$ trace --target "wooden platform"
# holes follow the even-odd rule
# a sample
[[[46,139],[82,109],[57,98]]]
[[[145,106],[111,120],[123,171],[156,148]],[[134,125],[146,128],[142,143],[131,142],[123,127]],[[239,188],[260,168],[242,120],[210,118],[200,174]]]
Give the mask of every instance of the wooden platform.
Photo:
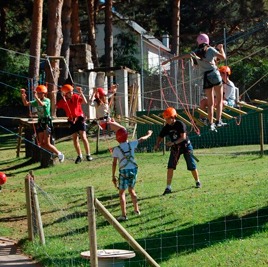
[[[54,161],[55,160],[51,159],[51,155],[45,151],[41,150],[38,146],[33,144],[34,141],[32,140],[33,135],[35,132],[34,127],[38,126],[37,125],[38,119],[36,118],[22,118],[20,119],[19,120],[19,128],[17,146],[16,152],[16,156],[19,157],[20,155],[22,140],[22,138],[23,134],[25,139],[31,141],[29,142],[25,141],[25,156],[28,157],[32,158],[33,162],[37,162],[40,161],[41,165],[41,167],[46,167],[52,165],[54,165]],[[69,124],[67,120],[67,117],[60,117],[52,120],[54,128],[68,128]]]

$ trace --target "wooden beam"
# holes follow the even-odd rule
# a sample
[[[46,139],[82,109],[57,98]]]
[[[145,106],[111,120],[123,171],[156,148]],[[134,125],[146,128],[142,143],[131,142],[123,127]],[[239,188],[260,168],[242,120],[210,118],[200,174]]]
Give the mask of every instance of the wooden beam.
[[[149,121],[139,117],[133,116],[133,118],[134,118],[138,121],[145,122],[143,123],[150,124],[155,124]]]
[[[151,114],[151,116],[155,118],[156,119],[157,119],[163,123],[161,124],[165,123],[165,119],[164,119],[159,116],[155,114]]]
[[[192,123],[187,120],[183,117],[181,115],[177,114],[177,118],[178,118],[186,124],[190,126],[192,126]]]
[[[237,104],[243,107],[245,107],[249,109],[251,109],[257,111],[263,111],[263,109],[262,108],[251,105],[244,102],[237,102]]]
[[[222,116],[226,118],[227,119],[233,119],[234,117],[228,114],[223,111],[222,112]],[[213,109],[216,111],[216,108]]]
[[[246,115],[248,113],[240,109],[235,108],[230,106],[224,105],[224,107],[222,108],[230,110],[237,113],[242,115]]]
[[[255,99],[254,98],[251,102],[258,104],[263,104],[268,105],[268,102],[266,101]]]
[[[154,123],[161,125],[163,125],[163,123],[161,123],[161,122],[154,119],[145,115],[142,115],[142,117]]]

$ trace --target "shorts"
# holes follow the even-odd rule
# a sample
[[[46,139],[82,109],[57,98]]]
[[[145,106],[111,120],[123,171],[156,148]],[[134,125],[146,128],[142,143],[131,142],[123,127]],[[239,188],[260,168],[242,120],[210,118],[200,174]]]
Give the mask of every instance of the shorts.
[[[125,190],[130,187],[133,189],[136,183],[138,168],[134,168],[132,169],[125,169],[119,170],[119,189],[121,190]]]
[[[75,119],[77,120],[72,121],[68,121],[70,125],[70,129],[71,133],[72,134],[76,133],[80,131],[86,131],[86,125],[84,119],[84,117],[80,116]]]
[[[36,130],[37,133],[41,133],[45,131],[47,131],[47,134],[50,135],[51,135],[53,130],[53,126],[52,122],[50,118],[43,118],[45,119],[38,120],[38,122]]]
[[[187,170],[192,171],[193,171],[197,168],[196,165],[193,155],[193,149],[192,145],[190,141],[188,141],[188,143],[183,146],[179,146],[177,145],[172,147],[171,149],[167,168],[170,169],[176,170],[176,167],[180,158],[180,155],[183,154],[187,165]]]
[[[214,70],[206,71],[204,74],[203,90],[204,89],[209,89],[215,86],[223,84],[222,83],[222,79],[219,71],[212,69]]]

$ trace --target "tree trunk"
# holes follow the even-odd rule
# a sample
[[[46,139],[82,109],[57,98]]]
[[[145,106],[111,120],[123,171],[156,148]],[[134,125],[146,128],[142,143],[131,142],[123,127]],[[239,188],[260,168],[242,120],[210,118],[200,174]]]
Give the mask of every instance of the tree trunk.
[[[30,56],[29,73],[29,77],[33,78],[34,83],[33,86],[35,87],[38,83],[39,78],[40,62],[40,50],[41,48],[42,30],[43,6],[43,0],[36,0],[34,1],[33,10],[32,28],[31,33]]]
[[[113,23],[113,19],[112,10],[113,0],[106,0],[105,3],[105,59],[106,67],[113,67],[113,31],[112,27]],[[108,84],[112,83],[110,82],[112,81],[108,81]]]
[[[61,17],[62,13],[63,0],[48,0],[48,36],[47,55],[50,62],[49,66],[49,70],[47,72],[48,91],[51,102],[52,116],[55,117],[56,115],[56,97],[58,89],[57,87],[58,83],[59,73],[60,72],[59,67],[59,60],[54,58],[60,56],[61,48],[63,40],[62,29]]]
[[[71,22],[72,26],[71,33],[72,44],[76,44],[81,43],[81,32],[80,28],[79,13],[79,7],[78,0],[72,0],[72,5],[71,10],[72,8]]]
[[[96,39],[95,32],[95,18],[97,11],[97,6],[94,0],[88,0],[87,3],[88,1],[87,9],[89,21],[88,40],[89,44],[91,47],[92,60],[95,68],[99,67],[98,55],[97,53],[96,44],[95,37]]]
[[[172,36],[171,49],[171,53],[174,54],[179,54],[180,33],[180,0],[173,0],[173,4],[172,21]]]
[[[59,84],[63,85],[67,79],[72,80],[72,77],[69,77],[69,67],[68,69],[69,64],[70,54],[71,34],[71,30],[72,26],[71,22],[72,10],[72,0],[64,0],[64,2],[62,12],[62,26],[63,38],[63,42],[61,50],[61,56],[63,56],[65,60],[65,63],[63,59],[60,62],[60,70],[61,68],[60,75]]]

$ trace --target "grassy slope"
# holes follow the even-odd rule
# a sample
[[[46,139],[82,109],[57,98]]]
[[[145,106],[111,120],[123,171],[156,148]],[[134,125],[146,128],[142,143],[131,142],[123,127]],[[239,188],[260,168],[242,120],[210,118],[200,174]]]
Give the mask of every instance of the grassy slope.
[[[148,153],[136,154],[139,165],[139,175],[136,187],[142,214],[139,218],[131,214],[132,206],[129,202],[129,220],[122,224],[147,250],[161,266],[263,266],[267,264],[268,244],[267,238],[268,202],[266,157],[261,158],[254,152],[259,147],[247,146],[246,147],[206,149],[195,151],[196,156],[200,159],[198,166],[203,187],[199,190],[194,188],[194,182],[182,159],[175,173],[173,183],[173,194],[165,196],[161,196],[165,186],[166,166],[168,154],[156,153]],[[0,194],[0,220],[1,224],[0,235],[23,240],[27,238],[25,210],[24,179],[29,170],[33,170],[39,187],[53,197],[54,209],[64,209],[64,215],[53,211],[45,198],[39,197],[47,243],[46,252],[42,249],[34,248],[28,243],[24,243],[26,250],[45,262],[47,266],[68,266],[68,257],[73,258],[81,267],[84,262],[80,262],[80,252],[88,249],[88,242],[86,210],[86,188],[93,185],[96,196],[115,217],[120,214],[119,203],[116,191],[111,182],[111,159],[109,153],[98,154],[93,162],[83,162],[78,165],[74,164],[75,153],[70,140],[57,145],[66,155],[66,161],[51,168],[40,169],[38,164],[27,165],[28,158],[15,158],[15,143],[13,137],[5,137],[1,135],[0,168],[10,178]],[[98,248],[129,248],[121,237],[97,213]],[[106,151],[108,147],[115,145],[115,142],[106,140],[101,143],[101,150]],[[140,260],[130,266],[143,266]],[[95,152],[95,144],[91,141],[91,150]],[[76,229],[73,234],[68,228]],[[259,227],[255,227],[257,218]],[[68,220],[61,219],[67,215]],[[47,253],[50,259],[46,261]]]

